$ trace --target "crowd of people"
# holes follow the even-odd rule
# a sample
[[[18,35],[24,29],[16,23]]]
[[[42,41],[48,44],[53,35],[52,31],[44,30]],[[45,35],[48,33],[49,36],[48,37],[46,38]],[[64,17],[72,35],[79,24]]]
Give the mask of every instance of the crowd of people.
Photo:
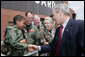
[[[14,22],[10,22],[9,26],[6,27],[5,32],[4,42],[6,45],[7,46],[11,45],[10,46],[10,50],[11,48],[10,53],[11,54],[7,54],[5,51],[6,55],[17,56],[21,56],[27,53],[29,53],[28,46],[29,44],[42,45],[49,44],[47,43],[51,42],[54,37],[55,31],[55,29],[53,25],[53,21],[51,17],[46,17],[43,22],[42,24],[42,20],[41,22],[40,18],[38,15],[34,15],[31,11],[27,11],[25,14],[25,18],[26,17],[25,19],[23,16],[19,15],[14,16],[13,21]],[[39,56],[39,54],[36,55]],[[44,55],[47,56],[49,55]]]
[[[53,9],[53,18],[49,16],[44,18],[44,21],[43,22],[40,20],[40,17],[38,15],[35,15],[31,11],[28,11],[25,13],[25,18],[22,16],[21,15],[17,15],[13,17],[13,23],[12,24],[6,27],[6,29],[5,29],[5,36],[4,36],[4,40],[3,40],[4,41],[4,45],[6,47],[4,51],[3,54],[9,55],[8,56],[22,56],[25,55],[25,54],[33,52],[34,50],[37,50],[38,48],[39,52],[38,53],[31,56],[50,56],[51,53],[55,54],[56,52],[53,51],[57,51],[55,50],[56,45],[58,45],[58,44],[56,44],[58,41],[57,41],[58,38],[57,36],[59,33],[58,33],[59,31],[56,30],[59,30],[60,27],[61,27],[62,24],[63,24],[63,27],[65,29],[65,27],[68,27],[68,26],[66,26],[66,24],[68,25],[69,23],[64,23],[66,21],[66,22],[69,22],[70,17],[69,16],[70,13],[69,13],[69,10],[66,5],[63,4],[60,4]],[[85,46],[83,45],[84,44],[84,39],[83,38],[84,38],[84,35],[83,35],[83,28],[81,29],[80,26],[76,26],[76,23],[78,23],[78,24],[82,24],[81,28],[83,25],[82,23],[84,22],[81,23],[81,22],[80,23],[76,21],[74,22],[74,24],[71,25],[71,28],[72,30],[69,31],[69,29],[66,29],[67,32],[64,31],[64,29],[62,33],[62,38],[63,40],[62,40],[62,46],[59,54],[60,56],[72,55],[73,56],[82,54],[83,55],[84,49],[83,47]],[[66,43],[64,42],[65,40],[64,38],[67,38],[67,40]],[[42,54],[42,52],[41,51],[44,51],[45,53]],[[75,25],[76,27],[79,27],[76,29],[75,27]],[[41,45],[41,50],[39,49]],[[76,37],[79,36],[80,38]],[[80,29],[80,30],[77,30],[77,29]],[[76,31],[79,31],[79,32],[76,32]],[[78,49],[81,49],[78,51]],[[73,27],[72,25],[74,25]],[[71,31],[73,32],[71,33]],[[67,34],[65,35],[65,33]],[[72,34],[74,34],[73,36]],[[75,48],[75,50],[73,50]],[[59,5],[61,5],[59,6]],[[66,47],[64,48],[64,47]],[[71,21],[70,21],[71,22]],[[72,21],[73,22],[73,21]],[[71,23],[70,23],[71,24]],[[65,26],[65,27],[64,26]],[[69,32],[68,32],[69,31]],[[75,31],[75,32],[74,32]],[[65,33],[64,33],[65,32]],[[79,33],[79,34],[78,34]],[[80,35],[81,34],[81,35]],[[67,35],[67,36],[66,35]],[[80,35],[80,36],[79,35]],[[66,37],[65,37],[66,36]],[[81,38],[81,39],[80,38]],[[78,40],[77,40],[78,39]],[[79,39],[80,39],[80,40]],[[73,46],[72,46],[73,45]]]

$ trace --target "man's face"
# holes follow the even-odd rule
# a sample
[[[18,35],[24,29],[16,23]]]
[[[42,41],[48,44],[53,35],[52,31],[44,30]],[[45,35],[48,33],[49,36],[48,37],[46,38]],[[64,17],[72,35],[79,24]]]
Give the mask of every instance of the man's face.
[[[28,19],[28,23],[30,26],[33,20],[33,14],[29,13],[28,13],[26,17],[27,21]]]
[[[55,21],[55,25],[60,25],[62,21],[62,14],[60,12],[58,13],[57,14],[55,10],[53,10],[53,20]]]
[[[47,30],[51,30],[52,28],[52,23],[48,21],[45,21],[44,23],[45,27]]]
[[[34,25],[36,25],[38,27],[40,24],[40,19],[39,18],[34,20]]]
[[[16,24],[17,25],[19,29],[24,29],[26,26],[26,21],[24,20],[20,21],[17,21]]]

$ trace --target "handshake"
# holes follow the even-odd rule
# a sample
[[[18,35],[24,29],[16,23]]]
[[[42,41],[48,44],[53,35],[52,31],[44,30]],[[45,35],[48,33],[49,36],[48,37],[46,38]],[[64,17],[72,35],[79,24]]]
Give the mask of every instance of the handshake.
[[[29,44],[28,47],[28,49],[30,52],[39,51],[39,47],[41,46],[37,46],[35,45]]]
[[[30,52],[39,51],[39,46],[34,45],[30,44],[28,44],[28,47],[27,47]],[[21,41],[20,39],[20,43],[25,44],[26,43],[26,39],[22,39]]]

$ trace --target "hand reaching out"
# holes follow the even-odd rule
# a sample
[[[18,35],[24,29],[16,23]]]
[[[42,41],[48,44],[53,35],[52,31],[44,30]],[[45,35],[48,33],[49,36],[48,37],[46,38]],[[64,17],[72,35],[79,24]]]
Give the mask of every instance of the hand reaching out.
[[[34,45],[30,44],[28,46],[28,50],[31,52],[38,51],[39,50],[39,46]]]

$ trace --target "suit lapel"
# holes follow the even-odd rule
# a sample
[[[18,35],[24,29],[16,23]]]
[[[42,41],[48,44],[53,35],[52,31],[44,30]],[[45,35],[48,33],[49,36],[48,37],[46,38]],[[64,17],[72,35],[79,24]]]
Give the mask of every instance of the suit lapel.
[[[64,30],[62,37],[61,44],[61,48],[63,44],[66,40],[66,39],[70,37],[69,33],[70,33],[71,30],[73,25],[72,21],[74,20],[70,19],[69,20]]]
[[[65,38],[68,34],[66,33],[70,32],[72,25],[72,21],[71,23],[72,20],[70,18],[65,28],[63,33],[62,38],[63,39],[65,40]]]
[[[54,47],[56,47],[58,38],[58,34],[59,34],[60,27],[59,26],[56,30],[55,34],[54,41],[55,42]]]

